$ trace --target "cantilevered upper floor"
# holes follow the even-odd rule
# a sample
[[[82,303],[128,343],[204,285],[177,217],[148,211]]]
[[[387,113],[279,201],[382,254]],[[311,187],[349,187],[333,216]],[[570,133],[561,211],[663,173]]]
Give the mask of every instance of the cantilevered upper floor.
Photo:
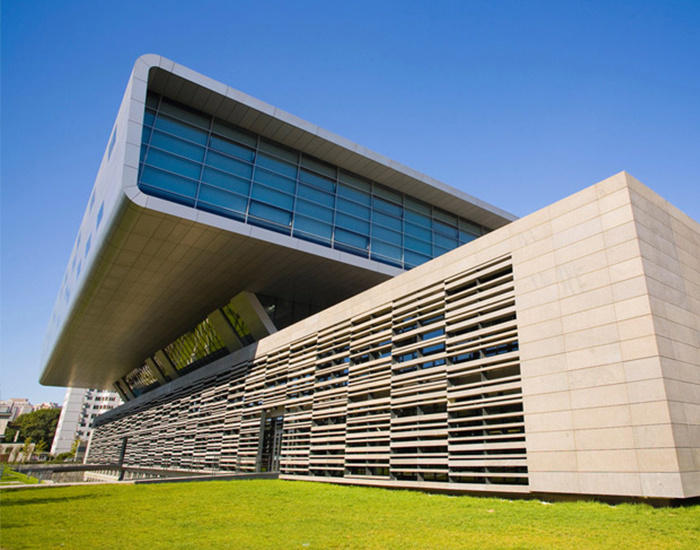
[[[196,328],[207,315],[222,308],[242,292],[263,297],[266,304],[297,304],[296,311],[307,315],[331,305],[512,221],[514,216],[298,118],[161,57],[147,54],[136,61],[92,191],[51,319],[45,342],[42,384],[106,388],[183,335]]]

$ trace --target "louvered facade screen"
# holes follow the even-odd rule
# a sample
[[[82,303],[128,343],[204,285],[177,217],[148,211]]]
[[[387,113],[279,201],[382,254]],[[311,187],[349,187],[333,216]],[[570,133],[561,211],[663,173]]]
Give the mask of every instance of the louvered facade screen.
[[[263,444],[266,420],[273,416],[283,428],[277,464],[281,475],[410,484],[517,487],[527,486],[526,450],[512,265],[509,257],[501,257],[442,281],[435,282],[289,344],[203,377],[186,387],[161,395],[111,418],[96,429],[89,454],[92,462],[115,463],[121,438],[128,437],[126,464],[143,467],[240,471],[265,471]]]

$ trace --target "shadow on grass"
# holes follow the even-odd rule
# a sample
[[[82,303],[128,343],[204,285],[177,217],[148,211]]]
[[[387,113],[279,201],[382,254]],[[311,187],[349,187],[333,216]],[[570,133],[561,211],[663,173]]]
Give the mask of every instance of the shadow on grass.
[[[85,495],[63,496],[36,498],[31,498],[13,501],[7,498],[8,496],[3,495],[2,502],[2,506],[3,508],[15,506],[25,506],[39,504],[51,504],[64,503],[69,501],[82,500],[93,500],[108,497],[108,495],[103,495],[87,494]]]

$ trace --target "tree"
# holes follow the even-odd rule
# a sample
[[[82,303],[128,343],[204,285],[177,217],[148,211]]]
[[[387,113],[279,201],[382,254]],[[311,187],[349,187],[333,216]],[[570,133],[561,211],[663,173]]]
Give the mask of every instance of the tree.
[[[22,462],[26,462],[30,459],[33,452],[34,447],[32,443],[32,438],[30,437],[25,440],[25,441],[23,446],[21,450],[22,459],[21,460]]]
[[[5,432],[5,441],[13,441],[15,437],[15,432],[20,431],[20,440],[26,440],[28,437],[35,441],[39,441],[43,440],[48,442],[53,440],[54,435],[60,414],[60,409],[43,409],[22,415],[9,424]]]

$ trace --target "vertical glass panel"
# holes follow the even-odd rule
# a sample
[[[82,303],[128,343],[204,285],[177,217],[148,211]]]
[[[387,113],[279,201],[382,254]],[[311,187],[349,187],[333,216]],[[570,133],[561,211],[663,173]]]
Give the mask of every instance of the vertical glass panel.
[[[286,210],[292,210],[294,201],[293,196],[281,192],[258,184],[254,184],[252,190],[252,198],[270,205],[279,207]]]
[[[372,240],[371,245],[371,249],[372,253],[376,253],[393,259],[400,260],[402,251],[400,247],[396,246],[376,240]]]
[[[372,205],[376,210],[393,215],[399,217],[402,215],[403,209],[399,206],[378,197],[374,196],[372,199]]]
[[[460,243],[463,244],[470,242],[478,237],[474,235],[473,234],[462,231],[460,231],[459,238]]]
[[[337,171],[335,166],[303,154],[301,160],[301,166],[324,176],[335,181]]]
[[[355,174],[348,173],[341,169],[339,172],[339,180],[364,192],[369,194],[371,190],[371,183],[370,181]]]
[[[432,239],[432,232],[427,228],[411,224],[406,222],[404,225],[404,231],[406,235],[420,239],[430,242]]]
[[[356,203],[343,198],[339,197],[337,201],[336,209],[340,212],[346,213],[365,220],[370,220],[370,209],[366,207]]]
[[[171,118],[163,114],[159,114],[155,122],[155,128],[159,129],[163,131],[183,138],[201,145],[206,145],[208,138],[208,133],[202,129],[191,126],[185,123]]]
[[[249,195],[250,189],[250,183],[249,181],[226,173],[213,168],[205,167],[202,177],[202,181],[210,184],[214,186],[246,196]]]
[[[449,237],[436,233],[434,236],[434,243],[438,246],[445,248],[452,249],[458,247],[458,242],[457,238]]]
[[[295,179],[297,175],[297,166],[283,161],[262,153],[258,153],[256,166],[267,168],[278,173]]]
[[[262,219],[270,221],[280,225],[287,226],[291,225],[291,213],[256,201],[251,201],[249,212],[249,215]]]
[[[352,232],[341,229],[336,229],[335,234],[335,241],[341,243],[360,249],[367,250],[369,245],[369,240],[367,236],[360,235]]]
[[[144,114],[144,120],[143,124],[148,126],[152,126],[154,123],[156,115],[155,111],[148,109],[147,108]]]
[[[374,224],[378,224],[388,228],[393,229],[397,231],[401,231],[402,225],[401,220],[392,216],[385,214],[381,212],[373,211],[372,214],[372,220]]]
[[[419,201],[410,197],[406,196],[405,199],[405,207],[414,211],[422,214],[426,216],[431,216],[431,206],[421,201]]]
[[[201,164],[190,161],[153,148],[149,148],[145,162],[150,165],[184,176],[194,179],[199,179],[201,168]]]
[[[212,127],[212,132],[231,140],[255,149],[257,145],[257,137],[253,134],[241,128],[237,128],[217,120],[215,120]]]
[[[185,141],[178,138],[156,130],[154,131],[150,141],[151,147],[155,147],[198,162],[203,163],[205,148],[191,142]]]
[[[317,204],[301,199],[297,199],[295,211],[306,216],[330,223],[333,221],[333,210],[327,208]]]
[[[432,221],[430,217],[426,215],[420,214],[409,210],[405,210],[405,219],[410,222],[414,224],[428,228],[432,228]]]
[[[244,213],[246,212],[247,204],[247,198],[242,196],[238,195],[213,187],[203,184],[200,189],[198,198],[198,202],[204,202],[219,206],[229,210],[233,210],[237,212]]]
[[[197,189],[197,182],[192,180],[188,179],[147,166],[143,170],[141,179],[142,183],[165,190],[171,191],[180,195],[191,197],[195,197]]]
[[[224,171],[244,178],[249,179],[252,177],[252,165],[240,160],[234,159],[228,156],[210,150],[207,155],[206,164]]]
[[[455,238],[457,238],[458,234],[458,230],[456,228],[439,221],[434,221],[434,229],[441,234]]]
[[[298,187],[298,196],[304,198],[331,208],[334,206],[334,195],[326,193],[316,188],[300,183]]]
[[[432,247],[431,243],[422,240],[407,236],[405,236],[404,245],[406,249],[422,254],[426,256],[430,256],[432,252]]]
[[[366,221],[361,220],[351,216],[344,214],[340,212],[336,212],[336,217],[335,222],[336,226],[366,235],[369,235],[370,224]]]
[[[250,162],[254,160],[255,155],[254,150],[225,139],[214,136],[210,137],[210,147],[215,150],[222,152],[234,157]]]
[[[278,189],[287,193],[294,194],[296,185],[294,180],[264,169],[256,167],[254,180],[274,189]]]
[[[331,225],[299,215],[296,215],[294,221],[294,229],[300,231],[318,236],[330,241],[332,234],[332,230]]]
[[[307,183],[331,193],[335,193],[335,182],[331,180],[308,171],[309,170],[302,169],[300,172],[300,180]]]
[[[372,237],[401,247],[402,237],[401,233],[390,230],[373,224],[372,229]]]
[[[160,95],[156,94],[153,92],[149,91],[147,94],[146,102],[146,106],[153,109],[157,109],[160,101]]]
[[[259,150],[269,153],[296,166],[299,161],[299,153],[280,144],[275,143],[261,137],[259,144]]]
[[[387,188],[379,185],[375,185],[374,190],[374,194],[379,197],[391,202],[398,204],[402,204],[402,196],[401,194]]]
[[[425,255],[416,253],[409,250],[404,251],[404,260],[407,265],[413,267],[420,265],[430,260],[432,258],[428,255]]]
[[[457,217],[454,215],[439,209],[434,209],[434,217],[439,220],[451,225],[457,225]]]
[[[358,203],[369,206],[371,201],[371,197],[369,193],[355,189],[346,185],[340,184],[338,186],[338,196],[346,198]]]
[[[188,107],[172,102],[166,98],[161,101],[160,110],[161,112],[187,122],[195,126],[208,130],[210,125],[211,117]]]

